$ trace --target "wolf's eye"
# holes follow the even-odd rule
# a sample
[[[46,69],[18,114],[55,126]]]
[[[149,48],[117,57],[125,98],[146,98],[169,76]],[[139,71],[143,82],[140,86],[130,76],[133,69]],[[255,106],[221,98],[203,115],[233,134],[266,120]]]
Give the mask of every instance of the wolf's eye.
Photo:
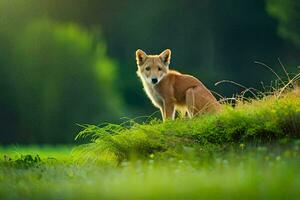
[[[149,66],[145,68],[146,71],[150,71],[150,67]]]
[[[163,69],[160,67],[158,67],[158,70],[161,71]]]

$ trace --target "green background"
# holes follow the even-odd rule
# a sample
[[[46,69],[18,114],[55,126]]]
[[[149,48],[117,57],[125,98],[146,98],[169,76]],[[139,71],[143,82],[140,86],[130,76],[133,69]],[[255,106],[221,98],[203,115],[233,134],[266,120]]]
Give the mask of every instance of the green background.
[[[261,61],[283,74],[278,59],[279,57],[290,73],[298,72],[300,45],[300,2],[296,0],[277,0],[229,1],[205,0],[200,1],[182,0],[161,0],[157,1],[117,0],[0,0],[0,137],[0,144],[29,143],[71,143],[80,128],[76,124],[112,122],[121,122],[123,117],[134,118],[138,116],[148,116],[156,111],[143,92],[141,84],[136,75],[135,50],[139,48],[151,54],[157,54],[169,47],[172,51],[171,67],[184,73],[195,75],[206,84],[208,88],[224,96],[229,97],[243,89],[232,85],[225,84],[215,87],[214,83],[223,79],[235,81],[249,87],[262,89],[261,81],[266,85],[276,78],[271,72],[253,61]]]

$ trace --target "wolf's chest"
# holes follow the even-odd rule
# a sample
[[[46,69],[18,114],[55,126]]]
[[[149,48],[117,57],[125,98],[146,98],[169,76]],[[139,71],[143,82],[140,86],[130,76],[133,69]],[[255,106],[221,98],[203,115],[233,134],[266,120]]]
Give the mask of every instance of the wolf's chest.
[[[144,88],[147,95],[155,106],[157,107],[161,107],[163,103],[163,99],[159,93],[154,87],[146,85],[144,85]]]

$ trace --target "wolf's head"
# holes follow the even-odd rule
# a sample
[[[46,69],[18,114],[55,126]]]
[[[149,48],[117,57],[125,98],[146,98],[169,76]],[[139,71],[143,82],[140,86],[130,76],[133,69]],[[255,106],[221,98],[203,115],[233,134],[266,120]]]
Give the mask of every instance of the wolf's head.
[[[154,85],[160,82],[164,76],[168,73],[171,55],[171,50],[167,49],[162,52],[161,54],[157,55],[148,55],[143,51],[139,49],[136,52],[136,58],[138,69],[137,73],[140,78],[144,80],[148,83]]]

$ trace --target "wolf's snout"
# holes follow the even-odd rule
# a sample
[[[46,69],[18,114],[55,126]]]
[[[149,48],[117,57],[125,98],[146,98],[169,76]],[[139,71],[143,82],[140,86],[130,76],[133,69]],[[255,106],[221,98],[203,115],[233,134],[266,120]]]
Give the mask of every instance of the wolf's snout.
[[[158,79],[156,78],[152,78],[151,80],[153,84],[156,84],[158,81]]]

